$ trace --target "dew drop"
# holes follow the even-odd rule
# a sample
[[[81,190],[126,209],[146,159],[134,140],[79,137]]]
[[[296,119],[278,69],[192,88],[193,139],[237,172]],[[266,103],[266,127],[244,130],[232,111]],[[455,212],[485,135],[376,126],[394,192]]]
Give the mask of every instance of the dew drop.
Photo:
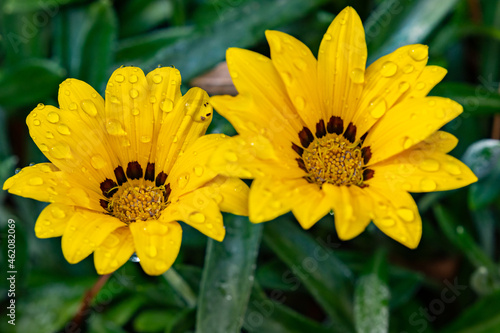
[[[98,112],[96,106],[92,100],[86,99],[81,102],[81,106],[84,111],[85,112],[89,115],[93,117],[97,115]]]
[[[68,107],[70,111],[76,111],[78,107],[76,103],[72,102],[68,105],[70,106]]]
[[[65,159],[72,158],[72,156],[70,148],[67,144],[61,143],[51,148],[51,154],[54,158],[59,159]]]
[[[97,170],[101,169],[106,166],[107,162],[105,161],[101,155],[95,155],[91,157],[91,165]]]
[[[390,227],[394,225],[395,225],[395,220],[393,218],[389,217],[385,217],[381,219],[380,218],[379,223],[382,225],[386,227]]]
[[[134,74],[129,77],[129,82],[132,83],[136,83],[138,80],[138,76]]]
[[[41,124],[40,120],[36,119],[34,121],[33,119],[33,123],[35,126],[39,126]]]
[[[115,77],[115,81],[119,83],[123,82],[125,78],[124,77],[122,74],[117,74]]]
[[[332,40],[332,36],[330,34],[326,33],[325,33],[323,37],[324,40],[328,41]]]
[[[403,148],[406,149],[410,148],[413,144],[413,139],[409,138],[410,137],[405,137],[403,141]]]
[[[402,219],[407,222],[411,222],[414,221],[415,217],[414,213],[411,209],[405,208],[401,208],[396,210],[397,215]]]
[[[54,218],[61,219],[65,217],[66,217],[66,213],[61,209],[57,207],[53,207],[51,210],[51,212]]]
[[[418,82],[415,87],[416,90],[423,90],[425,87],[425,83],[423,82]]]
[[[383,116],[385,113],[387,109],[387,107],[386,103],[384,99],[381,99],[381,100],[370,103],[370,112],[371,116],[377,119]]]
[[[151,136],[146,135],[142,135],[140,138],[140,141],[143,143],[147,143],[151,141]]]
[[[205,226],[209,229],[212,229],[213,227],[214,226],[210,223],[209,223]]]
[[[194,212],[189,215],[189,220],[192,222],[197,223],[201,223],[205,222],[206,218],[205,215],[199,212]]]
[[[172,100],[168,98],[166,98],[160,105],[161,110],[165,112],[169,112],[173,110],[173,108],[174,104]]]
[[[395,63],[391,61],[388,61],[384,63],[381,68],[381,75],[383,75],[385,77],[390,77],[395,75],[397,71],[398,67]]]
[[[425,178],[421,180],[420,184],[422,191],[428,192],[433,191],[437,188],[437,185],[435,181],[431,179]]]
[[[156,247],[154,245],[150,245],[148,248],[147,252],[148,256],[152,257],[153,259],[157,254],[158,252]]]
[[[163,235],[167,233],[168,231],[168,227],[158,222],[156,223],[149,223],[149,224],[146,229],[146,232],[151,235]]]
[[[172,141],[174,143],[176,143],[178,140],[178,136],[176,135],[174,135]]]
[[[155,96],[151,96],[149,100],[151,104],[157,103],[156,102],[157,100]]]
[[[182,189],[186,187],[189,181],[189,174],[185,173],[186,174],[181,175],[177,180],[178,185],[180,189]]]
[[[106,125],[106,129],[109,134],[112,135],[122,136],[127,134],[124,130],[121,123],[117,120],[113,119],[111,119],[107,121]]]
[[[153,76],[153,82],[157,84],[161,83],[163,78],[159,75],[157,74]]]
[[[405,74],[409,74],[409,73],[413,72],[414,68],[415,67],[411,64],[409,64],[403,67],[403,71]]]
[[[194,167],[194,172],[196,176],[202,176],[204,172],[204,168],[202,166],[198,165]]]
[[[232,162],[236,162],[238,159],[238,157],[235,152],[231,151],[228,151],[224,153],[224,157],[227,161]]]
[[[45,144],[41,144],[40,143],[39,148],[42,152],[48,152],[49,150],[49,149]]]
[[[70,91],[66,89],[64,92],[65,95],[68,96],[70,95]]]
[[[453,175],[457,175],[461,174],[461,172],[460,168],[456,163],[448,162],[444,164],[444,170],[450,174]]]
[[[305,106],[305,101],[303,97],[299,96],[297,98],[296,96],[295,102],[295,106],[296,106],[298,110],[303,110]]]
[[[30,178],[28,182],[30,186],[31,185],[34,186],[42,185],[43,183],[43,179],[40,177],[32,177],[34,178]]]
[[[136,116],[140,114],[140,110],[137,108],[133,108],[132,111],[132,115]]]
[[[167,264],[161,261],[160,261],[155,264],[155,266],[156,270],[160,272],[162,272],[166,271],[168,267]]]
[[[357,68],[355,68],[351,71],[350,76],[350,77],[353,83],[359,84],[364,83],[364,79],[365,73],[363,69]]]
[[[410,57],[416,61],[421,61],[427,58],[428,56],[428,49],[426,46],[422,45],[415,45],[409,52]]]
[[[71,133],[71,132],[68,126],[61,124],[57,126],[57,130],[60,134],[65,135],[70,135]]]
[[[230,74],[231,78],[235,79],[238,78],[239,75],[238,74],[236,71],[230,71]]]
[[[296,68],[302,71],[306,69],[307,68],[307,64],[304,60],[300,58],[297,58],[293,60],[293,64],[294,64]]]
[[[282,78],[284,82],[287,86],[290,86],[292,83],[292,79],[293,81],[292,75],[288,72],[282,72]]]
[[[426,159],[419,164],[419,168],[425,171],[433,172],[438,171],[440,167],[439,162],[433,159]]]
[[[43,110],[45,107],[46,106],[42,103],[40,103],[37,105],[37,109],[39,110]]]
[[[402,93],[406,92],[409,88],[410,86],[408,82],[403,81],[403,82],[400,83],[398,87],[399,92]]]
[[[51,123],[56,123],[58,122],[60,118],[58,114],[54,112],[50,112],[47,116],[47,120]]]
[[[131,89],[129,93],[131,98],[135,99],[136,98],[139,96],[139,92],[135,89]]]

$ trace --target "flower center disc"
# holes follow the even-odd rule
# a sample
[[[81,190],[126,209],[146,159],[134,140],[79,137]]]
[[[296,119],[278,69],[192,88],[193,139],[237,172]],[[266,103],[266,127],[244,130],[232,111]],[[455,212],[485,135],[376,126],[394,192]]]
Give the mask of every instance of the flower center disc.
[[[337,185],[361,185],[363,182],[363,155],[358,143],[352,143],[341,136],[335,137],[326,137],[313,141],[309,147],[305,149],[302,157],[305,165],[308,171],[307,179],[311,182],[316,183],[320,186],[325,183]]]
[[[113,215],[126,223],[134,222],[138,220],[158,219],[160,213],[167,205],[164,199],[165,192],[163,188],[142,185],[136,186],[125,185],[125,187],[116,193],[110,203],[113,210]]]

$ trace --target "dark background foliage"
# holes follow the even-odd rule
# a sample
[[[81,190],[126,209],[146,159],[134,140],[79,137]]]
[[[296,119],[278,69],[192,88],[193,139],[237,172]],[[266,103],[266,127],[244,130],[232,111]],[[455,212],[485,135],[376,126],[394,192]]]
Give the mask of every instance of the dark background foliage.
[[[499,210],[500,196],[500,97],[498,93],[500,70],[500,2],[484,0],[331,0],[173,0],[169,1],[1,0],[0,7],[0,179],[2,183],[18,168],[46,160],[29,137],[24,118],[40,102],[57,106],[57,86],[67,77],[83,79],[102,93],[111,71],[122,65],[140,66],[147,72],[160,65],[180,68],[185,89],[191,84],[200,84],[210,91],[232,91],[224,72],[192,81],[224,60],[225,50],[232,45],[270,53],[263,34],[266,29],[279,29],[300,38],[316,53],[323,34],[335,15],[347,5],[355,7],[365,24],[370,62],[404,44],[423,43],[430,46],[430,63],[446,67],[450,73],[430,94],[450,97],[464,105],[465,113],[444,128],[461,139],[452,154],[467,163],[481,180],[465,189],[414,196],[423,218],[423,239],[417,250],[409,250],[382,234],[372,224],[360,237],[344,243],[337,239],[333,216],[328,215],[309,231],[301,230],[291,214],[261,226],[251,225],[246,218],[226,216],[228,235],[223,243],[212,242],[186,225],[181,252],[172,270],[160,277],[145,276],[137,263],[129,262],[112,275],[81,317],[79,332],[319,332],[500,332]],[[0,226],[1,238],[0,331],[37,332],[77,331],[71,321],[79,311],[86,291],[98,281],[91,257],[76,265],[69,265],[62,256],[59,239],[36,239],[33,229],[37,216],[46,204],[0,192]],[[16,327],[8,325],[7,241],[8,219],[15,219],[16,245]],[[208,131],[235,134],[230,125],[217,116]]]

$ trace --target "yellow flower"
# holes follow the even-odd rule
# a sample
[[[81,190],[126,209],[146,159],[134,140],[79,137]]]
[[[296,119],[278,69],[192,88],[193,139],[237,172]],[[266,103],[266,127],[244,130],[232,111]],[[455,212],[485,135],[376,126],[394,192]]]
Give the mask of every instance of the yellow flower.
[[[436,66],[426,66],[428,55],[427,46],[417,44],[402,47],[376,61],[366,69],[367,51],[363,26],[355,10],[347,6],[334,20],[323,37],[317,60],[305,45],[293,37],[279,31],[266,31],[271,51],[271,59],[250,51],[232,48],[227,51],[227,60],[233,81],[239,93],[236,97],[216,96],[211,99],[212,105],[233,124],[239,135],[219,147],[209,164],[224,174],[254,179],[249,194],[249,219],[255,223],[271,220],[291,210],[303,228],[309,228],[330,211],[334,211],[336,228],[340,238],[346,240],[359,235],[372,220],[384,233],[410,248],[416,248],[421,237],[421,221],[416,204],[408,192],[425,192],[449,190],[467,185],[478,180],[464,164],[447,154],[458,143],[455,137],[438,129],[462,112],[462,107],[450,99],[425,96],[446,75],[446,70]]]
[[[204,135],[213,115],[206,92],[198,88],[191,88],[183,97],[180,90],[181,78],[179,71],[173,68],[157,68],[146,76],[139,68],[125,67],[114,71],[107,85],[105,100],[89,85],[79,80],[69,79],[61,83],[58,96],[60,108],[39,104],[26,118],[33,141],[52,163],[42,163],[25,168],[5,182],[3,188],[14,194],[51,203],[41,213],[36,223],[35,232],[39,238],[62,236],[62,251],[69,263],[77,263],[93,252],[96,270],[100,274],[110,273],[123,265],[135,251],[144,270],[149,275],[161,275],[173,264],[179,252],[182,236],[181,226],[176,221],[182,220],[211,238],[221,241],[225,235],[221,211],[242,215],[247,215],[248,188],[240,179],[223,177],[206,167],[206,162],[216,146],[228,139],[222,134]]]

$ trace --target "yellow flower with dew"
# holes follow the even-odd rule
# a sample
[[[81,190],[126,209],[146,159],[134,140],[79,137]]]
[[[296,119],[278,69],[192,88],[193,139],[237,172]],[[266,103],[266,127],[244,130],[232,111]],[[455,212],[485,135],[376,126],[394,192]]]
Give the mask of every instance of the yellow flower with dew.
[[[146,76],[138,67],[122,67],[113,73],[107,85],[105,100],[89,85],[76,79],[68,79],[60,85],[58,97],[60,108],[40,104],[26,117],[31,137],[39,148],[52,163],[42,163],[27,167],[6,181],[3,188],[14,194],[51,203],[42,211],[35,225],[36,235],[41,238],[62,236],[62,251],[69,263],[77,263],[93,252],[96,271],[101,274],[111,273],[122,265],[136,252],[144,271],[151,275],[159,275],[166,271],[176,259],[181,245],[182,231],[179,221],[183,221],[215,240],[222,241],[225,235],[221,211],[242,215],[247,215],[248,188],[240,179],[222,176],[207,167],[206,162],[217,146],[228,139],[222,134],[204,135],[213,116],[207,93],[199,88],[192,88],[183,96],[180,91],[181,77],[178,70],[170,67],[155,69]]]
[[[377,60],[366,69],[367,51],[363,26],[355,10],[348,6],[335,18],[322,39],[317,59],[305,45],[293,37],[279,31],[267,31],[266,36],[270,46],[271,58],[246,50],[230,48],[226,56],[231,76],[239,94],[235,97],[217,96],[210,98],[214,108],[230,121],[240,134],[219,147],[209,164],[223,174],[254,179],[249,193],[249,216],[253,223],[271,220],[291,210],[304,229],[308,229],[330,211],[334,211],[336,229],[340,238],[346,240],[359,235],[371,221],[388,236],[411,248],[418,246],[422,231],[421,220],[417,207],[409,192],[427,192],[453,189],[468,185],[477,179],[467,166],[447,154],[458,142],[454,136],[438,129],[462,112],[462,107],[451,99],[425,96],[446,75],[446,70],[437,66],[427,66],[428,47],[419,44],[405,46]]]

